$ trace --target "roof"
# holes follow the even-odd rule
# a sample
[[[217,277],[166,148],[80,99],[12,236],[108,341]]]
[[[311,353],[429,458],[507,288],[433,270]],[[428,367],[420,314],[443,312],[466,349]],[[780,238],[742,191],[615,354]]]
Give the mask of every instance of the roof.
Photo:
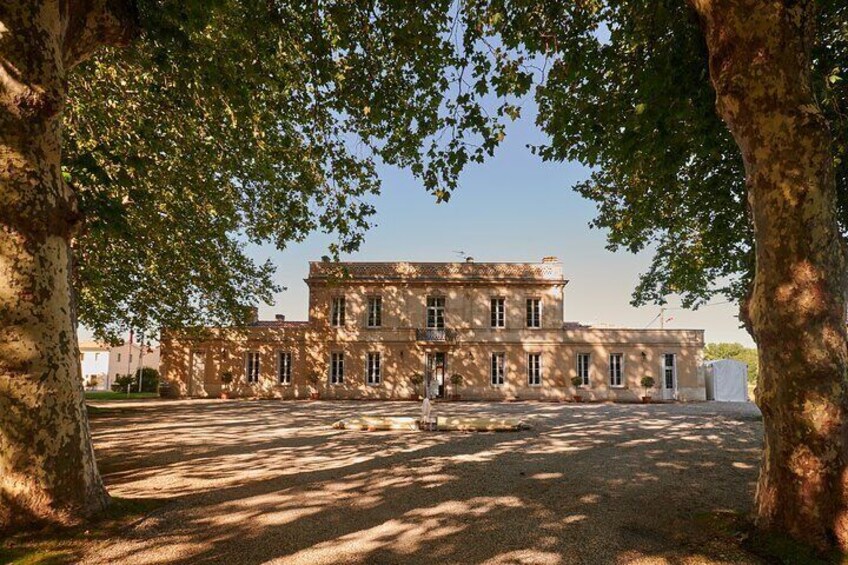
[[[99,342],[91,341],[80,341],[78,345],[80,350],[95,351],[107,351],[110,349],[108,345]]]
[[[307,321],[293,321],[271,320],[259,320],[248,325],[251,327],[300,327],[308,325],[310,323]]]
[[[551,282],[563,284],[567,282],[563,277],[562,264],[554,256],[535,263],[518,263],[496,262],[481,263],[472,261],[458,262],[310,262],[310,268],[308,282],[335,279],[343,280],[350,279],[361,281],[461,281],[467,280],[517,282]]]

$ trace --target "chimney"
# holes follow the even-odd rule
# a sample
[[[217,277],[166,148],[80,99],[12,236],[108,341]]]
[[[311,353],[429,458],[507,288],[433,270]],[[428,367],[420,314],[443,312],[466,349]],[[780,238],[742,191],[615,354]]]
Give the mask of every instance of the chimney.
[[[542,263],[558,263],[560,262],[557,256],[547,256],[542,259]]]
[[[285,320],[285,315],[283,314],[276,314],[275,317],[276,321],[280,322],[284,322]]]
[[[468,256],[467,258],[466,256],[465,262],[469,264],[473,264],[474,262],[474,258],[470,256]]]

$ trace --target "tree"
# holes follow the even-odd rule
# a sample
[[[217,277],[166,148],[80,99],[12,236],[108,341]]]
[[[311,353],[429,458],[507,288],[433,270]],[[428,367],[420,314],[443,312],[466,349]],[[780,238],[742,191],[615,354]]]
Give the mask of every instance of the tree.
[[[759,371],[758,354],[756,348],[748,348],[738,343],[708,343],[704,349],[704,360],[730,359],[742,362],[748,364],[748,382],[753,385],[757,385]]]
[[[0,528],[34,522],[71,523],[102,510],[109,501],[96,468],[83,398],[76,332],[78,317],[104,336],[129,327],[146,329],[243,320],[244,302],[271,296],[271,265],[256,265],[244,254],[246,244],[272,241],[281,247],[318,228],[339,234],[330,255],[357,248],[373,208],[366,198],[379,189],[374,159],[411,168],[438,200],[447,200],[460,170],[468,163],[483,160],[503,138],[503,122],[519,115],[508,95],[529,86],[505,58],[474,49],[478,28],[454,17],[449,1],[404,3],[367,1],[303,3],[260,0],[8,0],[0,8],[0,280]]]
[[[522,46],[551,59],[537,94],[540,124],[551,140],[537,151],[548,160],[576,159],[594,168],[591,180],[576,187],[600,206],[595,225],[608,229],[611,248],[656,249],[655,260],[635,291],[634,301],[664,301],[669,294],[681,294],[686,304],[695,306],[720,291],[740,301],[740,317],[758,345],[761,374],[757,399],[764,417],[765,445],[756,498],[757,524],[826,549],[835,544],[848,551],[848,384],[846,380],[845,240],[848,167],[844,159],[848,97],[841,74],[848,65],[848,6],[835,0],[777,0],[765,3],[752,0],[657,0],[649,3],[627,0],[568,3],[518,2],[482,6],[507,47]]]

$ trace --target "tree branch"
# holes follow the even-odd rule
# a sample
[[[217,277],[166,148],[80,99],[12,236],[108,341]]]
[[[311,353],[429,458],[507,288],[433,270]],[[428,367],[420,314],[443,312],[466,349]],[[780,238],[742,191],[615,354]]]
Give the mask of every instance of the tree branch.
[[[64,51],[64,63],[68,69],[87,59],[101,46],[126,46],[137,36],[140,29],[137,6],[135,0],[66,0],[67,16],[63,45]]]

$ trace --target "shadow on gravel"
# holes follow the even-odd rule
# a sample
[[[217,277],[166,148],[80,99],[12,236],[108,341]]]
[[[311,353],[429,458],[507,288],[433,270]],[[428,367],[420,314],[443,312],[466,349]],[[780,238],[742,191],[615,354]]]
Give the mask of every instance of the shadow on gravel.
[[[752,554],[742,551],[731,536],[703,526],[696,516],[717,512],[747,513],[753,495],[762,431],[754,405],[648,405],[508,403],[454,403],[438,405],[439,415],[523,416],[534,429],[510,434],[468,433],[351,432],[330,429],[331,422],[352,414],[416,415],[418,404],[397,402],[200,401],[147,403],[112,411],[106,405],[91,416],[98,459],[109,489],[118,496],[167,498],[168,505],[130,530],[89,548],[87,562],[176,563],[415,563],[605,563],[655,559],[661,562],[759,562]]]

